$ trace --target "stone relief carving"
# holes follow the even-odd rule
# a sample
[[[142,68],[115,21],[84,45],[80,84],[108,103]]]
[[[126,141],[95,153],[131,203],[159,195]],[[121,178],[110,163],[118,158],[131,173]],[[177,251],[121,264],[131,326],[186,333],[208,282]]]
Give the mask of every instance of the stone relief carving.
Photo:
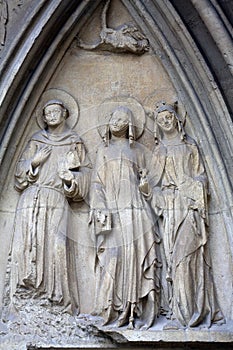
[[[151,181],[155,190],[152,197],[152,204],[157,214],[161,216],[161,233],[164,251],[163,269],[166,276],[162,288],[162,307],[167,310],[167,317],[171,319],[164,329],[173,329],[183,327],[190,327],[203,326],[210,327],[212,323],[224,323],[224,319],[216,300],[214,286],[211,274],[210,262],[206,246],[208,238],[208,209],[207,205],[208,187],[208,180],[201,156],[195,141],[185,133],[183,122],[176,112],[174,107],[163,102],[158,103],[155,112],[155,137],[156,143],[153,155],[153,162],[154,174]]]
[[[98,130],[103,142],[98,149],[94,168],[91,175],[89,162],[82,140],[73,130],[78,118],[78,104],[70,95],[60,89],[50,89],[43,94],[36,111],[40,131],[32,136],[17,164],[15,188],[21,193],[16,211],[11,256],[9,315],[5,318],[12,321],[8,324],[9,330],[25,336],[38,323],[27,316],[32,312],[38,316],[39,328],[39,339],[44,340],[44,333],[53,339],[58,329],[63,329],[62,341],[73,343],[87,335],[86,328],[95,333],[103,330],[105,326],[114,328],[117,332],[125,326],[130,330],[136,329],[141,331],[158,326],[166,330],[171,330],[194,327],[209,327],[214,323],[221,324],[225,322],[217,301],[211,274],[211,266],[206,245],[208,238],[208,181],[199,150],[194,140],[185,133],[184,124],[174,107],[163,102],[158,103],[155,112],[155,146],[152,152],[137,141],[145,130],[145,112],[141,104],[131,97],[120,96],[104,100],[98,111],[99,119]],[[90,216],[86,226],[95,246],[95,296],[93,290],[94,308],[92,314],[78,316],[80,309],[79,293],[80,287],[76,270],[75,251],[69,235],[69,201],[82,201],[90,193]],[[57,318],[58,326],[52,321]],[[75,229],[78,237],[78,223]],[[5,329],[0,323],[0,331]]]
[[[8,19],[8,8],[7,1],[5,0],[0,0],[0,43],[3,47],[5,45],[6,29],[6,27]]]
[[[91,223],[96,244],[96,304],[95,314],[102,316],[107,324],[117,320],[117,327],[128,325],[129,330],[135,327],[145,329],[152,325],[159,311],[159,300],[160,284],[159,280],[160,266],[158,255],[158,244],[160,240],[154,224],[154,219],[146,196],[143,192],[146,183],[145,174],[148,168],[145,150],[142,145],[136,142],[137,137],[142,133],[145,116],[141,107],[135,100],[129,98],[124,101],[112,100],[105,102],[105,109],[100,115],[100,125],[104,125],[100,129],[104,144],[98,150],[96,163],[92,178],[91,197]]]
[[[174,108],[164,103],[158,104],[155,114],[155,148],[152,156],[150,149],[152,136],[138,141],[146,127],[144,109],[134,98],[117,98],[105,101],[100,105],[98,130],[103,142],[98,149],[91,182],[90,165],[82,140],[73,130],[78,118],[78,104],[67,94],[55,89],[45,94],[37,109],[38,123],[42,130],[32,136],[17,165],[16,178],[16,187],[20,194],[15,220],[15,227],[6,286],[11,285],[10,296],[10,313],[0,325],[1,338],[6,333],[17,342],[24,337],[29,347],[80,346],[81,341],[85,348],[91,344],[100,347],[117,342],[143,341],[198,340],[190,328],[198,329],[225,322],[218,304],[211,275],[211,266],[207,248],[208,236],[208,180],[197,145],[185,132],[184,124]],[[135,25],[130,25],[130,15],[127,8],[118,10],[117,1],[106,0],[101,17],[101,31],[97,33],[94,24],[87,28],[87,38],[92,38],[91,29],[100,39],[93,46],[77,37],[79,47],[88,50],[106,50],[112,53],[131,53],[135,55],[120,55],[121,73],[115,55],[103,53],[101,65],[93,61],[100,58],[102,52],[92,53],[72,49],[54,72],[49,84],[56,86],[65,86],[77,96],[81,107],[84,133],[89,128],[96,128],[96,114],[95,107],[104,97],[123,93],[135,96],[146,105],[156,96],[169,98],[174,91],[162,76],[166,74],[155,61],[164,57],[143,54],[149,50],[149,41]],[[78,249],[74,249],[70,235],[70,209],[75,201],[83,201],[89,193],[91,200],[89,222],[84,222],[82,227],[84,234],[91,235],[95,246],[94,262],[95,276],[91,285],[97,288],[87,295],[78,272],[83,270],[84,277],[89,261],[84,248],[78,259],[75,255],[83,242],[79,245],[81,231],[78,220],[74,219],[72,230],[77,239]],[[5,15],[1,11],[1,45],[5,44],[6,28],[8,40],[12,22],[23,2],[14,0],[11,5],[5,0],[0,1],[0,9],[5,7]],[[81,314],[82,293],[86,299],[91,295],[90,305],[95,304],[94,311]],[[157,79],[151,78],[151,88],[147,73],[153,70]],[[99,74],[89,80],[89,72],[94,68]],[[208,338],[217,339],[214,326],[213,333],[207,330]],[[91,89],[88,81],[101,81]],[[100,19],[99,11],[93,18],[95,23]],[[61,117],[58,129],[52,124]],[[168,330],[177,330],[172,337]],[[78,265],[83,257],[88,261]],[[108,57],[115,57],[106,65]],[[107,72],[108,76],[102,79],[103,72]],[[86,276],[90,281],[94,273]],[[80,66],[75,75],[74,67]],[[89,143],[96,146],[97,140]],[[125,74],[127,70],[136,74]],[[58,78],[64,74],[65,80]]]
[[[76,124],[78,117],[78,105],[72,96],[61,90],[51,88],[44,93],[37,109],[38,124],[43,129],[32,136],[17,164],[15,176],[15,188],[21,193],[17,207],[15,218],[14,233],[11,256],[11,311],[20,306],[22,299],[39,298],[42,304],[49,308],[59,306],[63,312],[78,313],[79,308],[78,291],[78,286],[75,269],[73,245],[69,237],[69,204],[67,199],[78,201],[86,197],[89,185],[89,163],[82,140],[71,128]]]
[[[115,29],[107,27],[107,14],[110,4],[110,0],[107,0],[102,12],[101,19],[102,29],[100,33],[100,41],[92,45],[85,43],[79,38],[77,36],[77,42],[79,47],[88,50],[96,50],[94,49],[105,50],[115,52],[127,52],[137,54],[143,54],[149,50],[149,42],[147,38],[141,33],[137,27],[131,24],[124,24]]]

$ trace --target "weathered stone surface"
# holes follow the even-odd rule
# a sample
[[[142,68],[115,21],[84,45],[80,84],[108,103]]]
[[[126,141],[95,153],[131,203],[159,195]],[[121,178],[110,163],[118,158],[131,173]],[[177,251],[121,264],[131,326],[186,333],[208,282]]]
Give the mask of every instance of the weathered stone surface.
[[[1,96],[1,193],[0,213],[1,227],[0,241],[1,245],[0,264],[1,268],[0,291],[2,299],[1,347],[5,349],[21,349],[41,347],[79,348],[86,347],[107,348],[130,347],[147,345],[156,346],[173,343],[180,349],[183,344],[202,342],[207,344],[222,343],[232,343],[232,304],[232,256],[233,252],[232,221],[232,124],[228,107],[224,100],[230,99],[230,91],[226,95],[217,88],[224,77],[223,73],[217,75],[219,81],[215,80],[208,65],[195,44],[195,29],[185,27],[171,2],[151,1],[112,0],[108,1],[71,1],[9,2],[7,10],[1,12],[2,20],[0,30],[2,47],[1,54],[2,77],[0,86]],[[130,160],[142,145],[141,157],[145,153],[150,159],[154,145],[154,123],[153,114],[156,102],[163,99],[172,104],[178,100],[178,115],[186,118],[185,131],[195,139],[206,170],[205,175],[209,182],[208,203],[204,203],[200,198],[198,226],[202,222],[208,234],[202,246],[208,247],[209,257],[203,255],[195,266],[202,275],[201,262],[207,263],[211,275],[219,308],[225,316],[226,324],[205,329],[163,329],[167,322],[165,316],[160,316],[149,330],[128,330],[124,327],[102,326],[100,318],[90,316],[95,306],[96,265],[96,242],[93,238],[90,222],[90,203],[88,198],[79,202],[70,202],[69,237],[72,241],[72,253],[75,276],[72,281],[78,288],[80,317],[61,312],[60,306],[55,306],[52,301],[42,300],[29,294],[25,299],[21,293],[19,300],[19,313],[13,314],[8,312],[11,289],[12,259],[8,259],[8,253],[14,247],[13,228],[17,202],[22,197],[13,188],[16,163],[27,143],[38,129],[35,116],[42,93],[51,88],[63,90],[75,99],[79,106],[79,119],[73,130],[80,135],[93,168],[98,169],[100,165],[96,161],[96,151],[103,147],[103,156],[107,156],[110,148],[105,148],[104,143],[114,147],[109,139],[99,131],[101,113],[107,114],[106,101],[117,100],[122,103],[127,99],[135,100],[145,114],[144,132],[138,139],[134,151],[129,144],[136,140],[132,126],[128,126],[128,134],[124,135]],[[215,33],[205,11],[213,10],[213,2],[205,1],[206,9],[194,0],[188,2],[188,8],[197,12],[202,19],[209,36],[212,36],[211,47],[212,52],[218,51],[218,61],[230,66],[230,24],[225,21],[219,7],[215,4],[215,24],[221,24]],[[125,189],[125,196],[131,200],[138,189],[148,196],[149,167],[132,172],[135,176],[130,194]],[[108,232],[114,228],[107,210],[96,215],[97,223]],[[133,284],[136,292],[143,275],[138,279],[127,273],[126,264],[122,269],[128,278],[129,291]],[[198,295],[211,294],[207,274],[204,278],[204,291]],[[137,312],[127,317],[131,327],[137,318]],[[70,172],[65,172],[63,180],[70,186]],[[125,285],[120,285],[120,272],[114,277],[123,292]],[[13,263],[23,264],[25,258],[13,259]],[[186,11],[181,11],[180,3],[173,4],[183,16]],[[208,212],[209,222],[203,220],[203,210]],[[133,252],[130,256],[139,256],[140,250],[138,246]],[[147,221],[143,215],[137,215],[143,224]],[[146,239],[142,246],[150,245],[151,239]],[[171,295],[179,295],[178,286]],[[221,35],[225,40],[214,44]],[[142,164],[138,157],[135,162],[138,167]],[[91,186],[89,192],[90,199],[94,190]],[[152,308],[151,312],[155,316],[159,313]],[[60,265],[67,259],[64,253]],[[158,265],[154,267],[157,273],[161,269]],[[128,224],[133,227],[133,220],[129,219]],[[144,258],[150,256],[145,249]],[[118,255],[118,268],[122,262]],[[137,303],[132,302],[131,312]],[[172,278],[176,280],[178,274],[174,273]],[[224,37],[226,26],[229,33]],[[141,115],[133,110],[135,117]],[[133,236],[138,231],[134,227]],[[67,268],[61,278],[66,276]],[[167,171],[174,172],[168,166]],[[39,286],[34,286],[36,290],[40,290]],[[215,303],[212,297],[212,309]],[[115,163],[120,163],[120,156]],[[163,243],[157,242],[159,248]],[[207,186],[204,191],[207,195]]]

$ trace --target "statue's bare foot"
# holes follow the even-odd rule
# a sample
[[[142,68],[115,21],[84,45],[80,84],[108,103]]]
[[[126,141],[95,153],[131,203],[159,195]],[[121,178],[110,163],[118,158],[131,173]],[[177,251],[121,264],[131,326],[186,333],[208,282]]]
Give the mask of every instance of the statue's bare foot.
[[[121,327],[127,324],[125,323],[128,323],[128,319],[129,318],[125,317],[126,316],[122,314],[119,318],[117,324],[118,327]]]
[[[1,335],[4,335],[8,333],[8,328],[4,322],[0,321],[0,331]]]
[[[117,323],[117,326],[120,327],[124,326],[126,323],[127,322],[123,319],[121,320],[120,318]]]
[[[213,323],[215,325],[220,326],[226,323],[226,321],[223,317],[222,319],[218,321]]]
[[[180,325],[179,325],[178,321],[174,320],[170,321],[163,327],[163,330],[176,330],[180,329]]]
[[[62,311],[63,315],[65,313],[67,313],[71,315],[73,314],[71,304],[68,304]]]
[[[144,322],[140,320],[137,320],[135,323],[135,329],[140,329],[144,326]]]
[[[18,319],[19,318],[19,314],[17,309],[13,303],[12,302],[9,306],[9,308],[4,318],[4,321],[14,321]]]
[[[139,329],[143,331],[144,331],[149,329],[149,326],[150,325],[146,324],[144,325]]]

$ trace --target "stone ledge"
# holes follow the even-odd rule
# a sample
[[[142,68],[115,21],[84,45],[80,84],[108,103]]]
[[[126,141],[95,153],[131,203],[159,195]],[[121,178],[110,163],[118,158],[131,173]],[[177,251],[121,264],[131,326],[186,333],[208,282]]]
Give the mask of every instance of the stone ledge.
[[[6,338],[2,337],[0,341],[0,350],[15,350],[58,349],[116,349],[135,349],[140,350],[156,348],[158,350],[166,349],[181,350],[229,350],[233,349],[233,321],[229,322],[221,326],[214,325],[209,329],[190,329],[168,330],[163,330],[162,322],[147,330],[129,330],[125,327],[119,328],[111,326],[100,326],[97,321],[94,325],[90,320],[86,319],[82,324],[89,334],[69,344],[62,341],[57,342],[56,339],[40,341],[32,336],[27,337],[23,337],[19,335],[8,334]]]
[[[166,330],[156,331],[150,330],[146,331],[118,330],[102,330],[104,334],[112,338],[114,342],[121,343],[132,343],[130,342],[143,343],[173,342],[180,343],[192,342],[223,343],[229,343],[233,342],[233,327],[229,328],[228,327],[220,330],[193,330],[189,329],[181,330]]]
[[[102,327],[95,323],[96,328],[104,335],[108,338],[110,338],[115,342],[119,344],[129,343],[128,344],[133,342],[138,344],[143,343],[157,343],[161,342],[166,343],[172,342],[181,343],[200,343],[198,342],[207,343],[233,343],[233,321],[229,321],[225,324],[221,325],[212,325],[211,328],[186,328],[175,330],[164,330],[163,328],[166,324],[166,319],[160,316],[159,322],[152,327],[148,330],[129,330],[125,327],[117,328],[118,327],[102,326]]]

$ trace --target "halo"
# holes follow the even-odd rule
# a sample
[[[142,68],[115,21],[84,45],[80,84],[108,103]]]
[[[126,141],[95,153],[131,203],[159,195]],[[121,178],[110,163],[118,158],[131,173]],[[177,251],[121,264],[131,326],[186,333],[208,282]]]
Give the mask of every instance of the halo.
[[[101,137],[105,136],[104,135],[104,127],[109,123],[111,112],[115,109],[120,106],[128,107],[132,111],[133,117],[133,123],[135,127],[135,136],[137,140],[142,134],[144,130],[145,122],[145,112],[142,106],[135,98],[126,96],[117,96],[115,97],[104,100],[99,106],[98,111],[98,120],[99,122],[98,127],[98,131]]]
[[[77,101],[70,94],[63,90],[55,88],[50,88],[43,93],[37,105],[36,110],[35,112],[38,126],[42,129],[44,129],[46,125],[45,124],[43,120],[43,113],[42,113],[44,105],[50,100],[55,100],[53,99],[61,100],[64,104],[64,106],[68,109],[69,113],[69,116],[66,121],[68,126],[72,129],[74,128],[78,121],[79,115],[79,107]]]

